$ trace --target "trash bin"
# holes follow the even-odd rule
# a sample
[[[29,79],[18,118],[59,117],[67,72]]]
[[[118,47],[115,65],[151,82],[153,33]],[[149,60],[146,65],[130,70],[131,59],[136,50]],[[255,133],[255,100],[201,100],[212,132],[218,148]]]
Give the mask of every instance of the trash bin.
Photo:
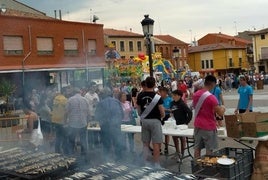
[[[264,87],[263,88],[264,84],[263,80],[258,80],[257,83],[257,89],[263,89]]]

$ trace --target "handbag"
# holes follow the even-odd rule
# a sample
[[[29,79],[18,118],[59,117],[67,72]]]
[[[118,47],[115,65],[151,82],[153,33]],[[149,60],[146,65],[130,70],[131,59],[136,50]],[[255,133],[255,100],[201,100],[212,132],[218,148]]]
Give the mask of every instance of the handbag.
[[[41,131],[40,118],[38,118],[38,127],[37,129],[33,129],[32,132],[30,142],[36,146],[36,147],[42,145],[43,143],[43,135]]]

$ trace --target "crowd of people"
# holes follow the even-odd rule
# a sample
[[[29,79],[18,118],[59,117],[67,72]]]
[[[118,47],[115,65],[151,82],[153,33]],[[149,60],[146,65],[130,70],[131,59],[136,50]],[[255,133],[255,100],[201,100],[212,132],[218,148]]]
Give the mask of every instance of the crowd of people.
[[[37,124],[38,116],[40,119],[42,132],[44,135],[44,141],[50,145],[54,145],[55,152],[70,155],[80,152],[82,156],[86,156],[90,150],[102,145],[103,152],[108,159],[114,158],[118,159],[122,159],[124,153],[135,153],[134,134],[121,132],[121,125],[142,125],[141,140],[143,144],[143,153],[145,162],[149,163],[153,162],[156,167],[160,166],[160,155],[162,152],[163,137],[164,137],[164,153],[168,154],[170,137],[162,134],[162,127],[166,121],[175,120],[176,125],[186,125],[194,118],[194,130],[195,150],[194,157],[200,157],[201,149],[206,148],[206,154],[211,154],[213,150],[217,148],[217,127],[222,125],[225,111],[223,93],[226,89],[222,88],[222,84],[228,82],[228,77],[223,81],[221,77],[216,78],[214,75],[208,75],[204,78],[190,77],[186,75],[185,79],[178,79],[174,78],[169,81],[162,81],[161,85],[156,86],[156,80],[152,77],[148,77],[143,81],[138,84],[134,84],[130,81],[124,82],[119,86],[115,87],[105,87],[100,89],[95,84],[91,84],[86,88],[79,88],[70,86],[62,88],[61,92],[50,90],[40,93],[35,89],[32,90],[28,97],[23,109],[28,119],[26,128],[17,132],[21,134],[26,133],[31,133],[33,129],[37,129]],[[238,103],[237,108],[234,113],[241,113],[253,111],[253,88],[248,83],[248,76],[240,75],[238,79],[237,91],[240,97]],[[175,157],[179,162],[184,155],[186,143],[185,138],[173,136],[172,138],[176,151]],[[94,122],[99,125],[101,130],[92,132],[86,130],[89,124]],[[153,155],[153,161],[149,160],[151,152]],[[189,99],[192,99],[192,105],[188,103]],[[140,119],[140,123],[137,123],[136,119]]]

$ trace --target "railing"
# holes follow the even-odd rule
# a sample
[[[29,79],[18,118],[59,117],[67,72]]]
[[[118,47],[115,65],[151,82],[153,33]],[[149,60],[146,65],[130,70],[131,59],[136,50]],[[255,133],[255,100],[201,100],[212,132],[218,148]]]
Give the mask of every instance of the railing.
[[[21,138],[18,137],[17,130],[18,130],[26,128],[27,124],[27,119],[25,119],[25,115],[21,114],[22,115],[17,115],[1,116],[0,119],[0,142],[14,141],[25,140],[29,140],[29,135],[25,134],[23,134]]]

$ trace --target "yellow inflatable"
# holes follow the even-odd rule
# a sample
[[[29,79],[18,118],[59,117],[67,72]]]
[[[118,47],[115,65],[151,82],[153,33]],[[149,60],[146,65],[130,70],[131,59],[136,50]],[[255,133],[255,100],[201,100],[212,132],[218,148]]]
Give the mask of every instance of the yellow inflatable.
[[[161,53],[159,52],[155,52],[157,53],[152,54],[153,64],[153,68],[155,72],[162,72],[167,75],[170,75],[175,74],[174,68],[171,62],[168,60],[163,59]],[[136,56],[134,59],[135,62],[141,62],[142,64],[142,72],[145,73],[149,73],[149,57],[145,55],[142,53],[140,53],[137,58]]]

